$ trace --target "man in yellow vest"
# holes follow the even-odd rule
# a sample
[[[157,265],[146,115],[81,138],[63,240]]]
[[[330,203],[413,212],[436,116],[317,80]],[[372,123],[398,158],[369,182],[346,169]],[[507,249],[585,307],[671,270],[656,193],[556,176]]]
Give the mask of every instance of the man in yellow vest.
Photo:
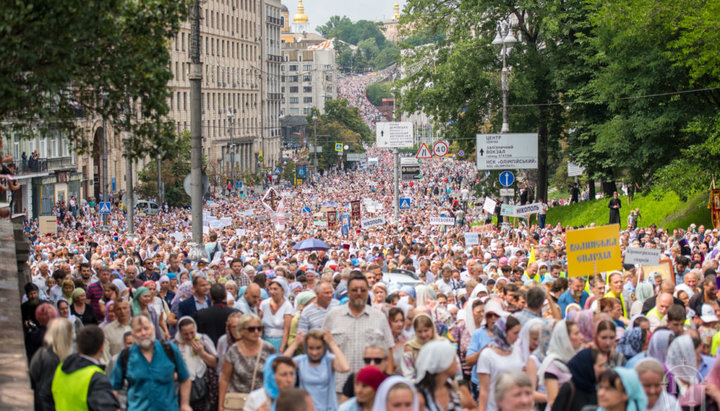
[[[610,297],[618,299],[621,302],[623,310],[623,316],[628,319],[628,309],[627,305],[623,296],[623,274],[618,271],[614,271],[609,274],[608,284],[609,286],[609,290],[604,297]]]
[[[120,403],[114,394],[109,379],[99,364],[103,353],[104,333],[98,326],[89,325],[82,328],[77,334],[77,354],[71,354],[56,369],[52,384],[52,392],[55,409],[59,411],[72,410],[120,410]]]

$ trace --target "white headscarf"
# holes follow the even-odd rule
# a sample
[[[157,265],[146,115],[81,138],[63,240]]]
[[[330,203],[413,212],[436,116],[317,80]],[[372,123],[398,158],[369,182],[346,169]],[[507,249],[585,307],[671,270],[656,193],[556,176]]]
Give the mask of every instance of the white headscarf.
[[[456,355],[456,351],[453,345],[447,339],[438,339],[426,343],[421,349],[415,362],[416,372],[416,381],[420,383],[427,373],[436,374],[446,370],[451,366]]]
[[[190,344],[183,341],[179,328],[175,338],[190,376],[191,380],[203,377],[207,369],[207,365],[201,357],[195,352]],[[194,319],[189,316],[185,316],[178,320],[178,324],[186,319],[190,320],[195,327],[196,333],[196,339],[199,339],[202,344],[204,349],[211,355],[217,356],[217,353],[213,344],[209,337],[197,331],[197,325]],[[180,343],[184,345],[184,347],[180,347]]]
[[[674,339],[670,345],[667,354],[666,369],[673,374],[682,394],[687,387],[686,383],[691,385],[699,383],[697,367],[698,367],[694,344],[691,335],[683,335]],[[681,379],[685,383],[679,383],[677,379]]]
[[[420,285],[416,287],[416,307],[421,308],[419,307],[424,307],[428,306],[428,301],[436,301],[436,295],[434,290],[430,287],[426,285]]]
[[[535,329],[539,333],[544,325],[544,321],[538,318],[534,318],[527,322],[522,327],[518,338],[515,344],[519,347],[522,356],[523,364],[526,364],[531,354],[530,349],[530,333]]]
[[[570,372],[566,365],[578,351],[573,348],[569,337],[566,320],[563,320],[556,323],[553,329],[547,351],[547,355],[538,371],[538,385],[544,384],[544,376],[548,367],[554,362],[556,366],[565,372]]]
[[[374,401],[372,411],[386,411],[387,407],[387,398],[390,391],[395,385],[404,384],[409,387],[413,394],[413,400],[412,411],[419,411],[418,395],[414,384],[405,378],[398,376],[391,376],[386,378],[378,388]]]

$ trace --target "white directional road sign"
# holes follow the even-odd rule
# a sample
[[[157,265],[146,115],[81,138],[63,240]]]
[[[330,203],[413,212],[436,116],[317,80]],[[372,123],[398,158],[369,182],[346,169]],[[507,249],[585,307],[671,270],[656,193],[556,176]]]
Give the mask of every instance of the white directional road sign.
[[[538,144],[537,133],[518,133],[514,134],[508,133],[504,134],[479,134],[476,136],[477,140],[476,147],[477,169],[482,170],[534,169],[538,169]]]
[[[367,161],[367,155],[363,153],[348,153],[347,156],[347,161],[354,162],[361,161],[359,162]]]
[[[378,122],[376,125],[376,146],[382,148],[408,148],[413,146],[413,124],[410,122]]]
[[[513,197],[514,195],[514,189],[512,188],[502,188],[498,191],[500,191],[500,196],[507,197]]]

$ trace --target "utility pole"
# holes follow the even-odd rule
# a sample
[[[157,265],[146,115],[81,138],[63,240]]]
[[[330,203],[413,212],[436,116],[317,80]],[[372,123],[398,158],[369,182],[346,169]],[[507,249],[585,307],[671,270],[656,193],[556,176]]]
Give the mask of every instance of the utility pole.
[[[235,146],[233,136],[233,119],[234,113],[232,107],[230,107],[227,113],[229,125],[230,142],[230,146],[231,168],[229,173],[231,182],[231,193],[234,189],[235,185]]]
[[[190,85],[191,135],[191,187],[192,243],[189,257],[195,261],[206,256],[203,241],[203,220],[202,209],[203,201],[202,166],[201,96],[202,64],[200,58],[201,45],[200,38],[200,0],[195,0],[191,7],[190,14],[191,33],[190,38],[190,71],[189,75]]]
[[[399,218],[399,153],[397,148],[393,148],[394,158],[394,203],[393,201],[396,222]]]
[[[125,203],[127,210],[127,237],[130,241],[134,239],[134,199],[133,176],[133,161],[130,156],[129,145],[129,135],[126,144],[126,199]]]
[[[162,157],[159,153],[157,160],[157,168],[158,172],[157,176],[158,194],[158,199],[159,203],[158,205],[162,208],[165,201],[164,198],[164,185],[162,179]]]
[[[103,118],[103,131],[102,154],[102,190],[101,194],[102,198],[102,201],[107,202],[108,200],[108,187],[107,183],[108,177],[107,178],[108,170],[107,166],[108,164],[107,139],[107,123],[105,118]],[[103,232],[107,232],[107,213],[102,215],[103,228]],[[102,92],[103,102],[105,102],[107,96],[105,92]]]
[[[314,132],[313,136],[314,138],[313,147],[314,145],[313,151],[314,157],[313,162],[314,168],[313,175],[313,179],[314,179],[317,173],[318,164],[317,161],[317,116],[315,113],[313,116]]]

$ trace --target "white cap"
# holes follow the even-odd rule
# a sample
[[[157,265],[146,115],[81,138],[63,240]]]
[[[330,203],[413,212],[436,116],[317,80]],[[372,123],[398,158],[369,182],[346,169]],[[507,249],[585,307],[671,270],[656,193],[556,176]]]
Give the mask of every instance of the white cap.
[[[700,317],[703,322],[708,323],[715,322],[719,321],[719,320],[715,313],[713,306],[709,304],[703,304],[701,310],[701,315]]]

